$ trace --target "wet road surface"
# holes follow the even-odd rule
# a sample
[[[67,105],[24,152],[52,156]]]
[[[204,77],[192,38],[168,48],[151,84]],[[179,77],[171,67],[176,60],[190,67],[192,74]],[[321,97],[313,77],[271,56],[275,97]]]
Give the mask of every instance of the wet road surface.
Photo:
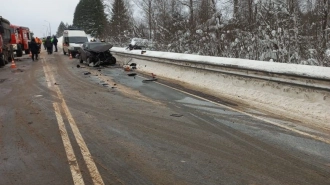
[[[295,121],[282,118],[224,100],[209,100],[198,96],[193,92],[162,80],[150,82],[142,82],[149,77],[144,75],[130,76],[119,67],[93,68],[80,64],[80,68],[75,67],[79,64],[77,59],[71,60],[59,52],[52,55],[42,54],[41,60],[34,62],[26,58],[16,61],[17,69],[10,69],[8,65],[4,68],[0,68],[0,184],[25,184],[29,185],[44,184],[194,184],[308,184],[319,185],[330,184],[330,131],[301,125]]]

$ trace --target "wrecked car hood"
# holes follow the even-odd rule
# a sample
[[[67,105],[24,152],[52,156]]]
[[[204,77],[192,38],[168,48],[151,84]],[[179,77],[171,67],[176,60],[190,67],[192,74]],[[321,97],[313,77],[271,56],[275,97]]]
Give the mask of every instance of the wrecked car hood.
[[[107,51],[113,47],[113,45],[109,44],[106,44],[102,45],[96,46],[90,49],[88,49],[88,51],[97,52],[98,53]]]

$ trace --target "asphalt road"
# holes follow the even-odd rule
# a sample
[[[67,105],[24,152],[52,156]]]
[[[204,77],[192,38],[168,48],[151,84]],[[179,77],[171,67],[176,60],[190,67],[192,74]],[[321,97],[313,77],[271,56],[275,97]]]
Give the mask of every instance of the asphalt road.
[[[204,95],[163,80],[144,82],[146,75],[129,76],[120,66],[93,68],[83,65],[77,69],[78,60],[69,58],[60,53],[49,55],[42,53],[41,59],[33,62],[25,56],[20,61],[16,61],[17,69],[11,69],[8,65],[0,70],[0,185],[91,184],[187,184],[262,185],[266,184],[325,185],[330,184],[330,131],[309,126],[231,102]]]

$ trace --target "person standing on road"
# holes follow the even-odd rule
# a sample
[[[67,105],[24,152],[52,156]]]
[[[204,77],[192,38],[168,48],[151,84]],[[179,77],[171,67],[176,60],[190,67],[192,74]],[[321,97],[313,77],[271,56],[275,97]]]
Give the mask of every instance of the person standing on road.
[[[35,39],[35,41],[37,44],[39,48],[38,55],[40,52],[42,42],[41,39],[40,40],[37,36]]]
[[[52,54],[53,48],[53,43],[51,42],[51,38],[52,37],[48,36],[45,42],[45,45],[47,49],[48,54]]]
[[[55,48],[55,52],[58,52],[57,44],[58,42],[58,38],[57,40],[56,36],[53,36],[53,40],[52,43],[53,43]]]
[[[43,45],[45,50],[47,50],[47,48],[45,44],[46,40],[45,36],[42,40]]]
[[[38,57],[39,47],[35,40],[35,38],[32,38],[30,43],[29,46],[32,56],[32,60],[34,61],[34,59],[38,60]]]

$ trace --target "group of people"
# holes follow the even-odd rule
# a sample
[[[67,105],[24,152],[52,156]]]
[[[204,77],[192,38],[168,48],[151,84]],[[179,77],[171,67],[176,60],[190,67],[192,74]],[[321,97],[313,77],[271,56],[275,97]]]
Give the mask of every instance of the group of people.
[[[57,36],[50,37],[49,35],[47,38],[43,38],[42,42],[45,50],[47,50],[48,55],[49,54],[52,54],[53,50],[53,46],[55,47],[55,51],[53,52],[58,52],[58,50],[57,45],[58,41],[56,37]]]
[[[29,48],[32,56],[31,57],[34,62],[35,59],[38,60],[38,53],[39,55],[41,48],[41,44],[42,46],[43,44],[45,51],[46,49],[48,54],[52,54],[53,50],[53,45],[55,48],[55,52],[57,52],[58,51],[57,46],[58,41],[56,37],[56,36],[51,37],[49,36],[46,38],[41,39],[37,37],[36,38],[32,38],[30,43],[29,44]]]

